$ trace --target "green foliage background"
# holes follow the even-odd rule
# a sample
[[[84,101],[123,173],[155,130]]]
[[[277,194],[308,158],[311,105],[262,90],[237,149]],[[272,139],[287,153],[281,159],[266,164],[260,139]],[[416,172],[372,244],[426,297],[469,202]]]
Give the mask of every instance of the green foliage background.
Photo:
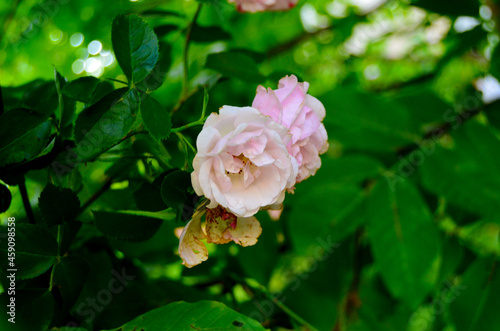
[[[0,117],[1,307],[8,305],[8,218],[16,218],[16,324],[9,323],[5,311],[0,319],[1,330],[290,330],[406,330],[451,331],[500,330],[500,241],[500,101],[495,101],[500,73],[498,1],[398,1],[302,0],[289,12],[242,14],[224,0],[177,1],[16,0],[0,2],[0,82],[2,99]],[[205,116],[224,105],[250,106],[257,85],[276,88],[279,78],[291,73],[310,83],[310,93],[324,103],[330,148],[317,175],[297,185],[295,195],[288,195],[279,221],[272,220],[266,211],[257,215],[264,230],[256,246],[244,248],[234,245],[209,246],[210,260],[192,269],[184,268],[176,252],[178,241],[173,232],[188,221],[198,200],[191,187],[189,174],[196,140]]]

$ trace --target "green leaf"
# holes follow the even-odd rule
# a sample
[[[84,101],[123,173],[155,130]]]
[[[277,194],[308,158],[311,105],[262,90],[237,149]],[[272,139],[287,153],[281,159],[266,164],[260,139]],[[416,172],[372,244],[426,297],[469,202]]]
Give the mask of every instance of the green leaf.
[[[114,212],[100,211],[93,211],[95,218],[95,224],[98,230],[108,237],[116,239],[131,241],[142,241],[151,238],[156,232],[164,220],[171,220],[175,218],[175,214],[169,209],[158,212],[132,211],[118,211]]]
[[[229,51],[214,54],[210,54],[207,58],[206,65],[207,68],[217,71],[224,76],[236,78],[252,83],[259,83],[265,80],[264,76],[260,73],[257,65],[252,58],[240,52],[233,52]]]
[[[0,115],[0,167],[7,165],[31,160],[37,157],[44,149],[48,142],[51,131],[51,122],[47,119],[47,115],[32,110],[24,109],[13,109]]]
[[[139,97],[137,91],[124,88],[112,92],[97,102],[80,113],[76,121],[74,133],[77,144],[76,149],[77,153],[85,160],[91,159],[106,150],[120,142],[129,132],[135,120],[139,105]]]
[[[460,284],[451,289],[449,297],[453,299],[450,304],[450,315],[457,331],[472,331],[493,330],[497,329],[500,324],[500,316],[497,312],[500,305],[500,273],[498,262],[491,259],[478,259],[467,269],[462,278]]]
[[[11,193],[7,186],[0,184],[0,214],[6,212],[9,208],[11,203],[12,197]]]
[[[112,29],[112,42],[116,57],[119,64],[131,83],[137,83],[143,80],[153,69],[159,57],[159,51],[158,40],[154,32],[148,24],[144,22],[141,18],[135,15],[119,15],[113,20]]]
[[[290,200],[290,213],[288,218],[290,230],[290,237],[292,241],[295,253],[299,255],[310,254],[312,249],[316,248],[319,236],[328,236],[330,241],[337,241],[342,239],[351,234],[364,222],[365,218],[361,211],[363,210],[362,205],[366,195],[357,187],[352,185],[348,185],[341,187],[337,187],[331,183],[318,183],[314,190]],[[311,219],[315,222],[304,222],[305,219]]]
[[[141,112],[144,123],[149,132],[155,139],[159,141],[168,138],[172,125],[169,113],[166,108],[161,105],[158,101],[149,96],[145,95],[141,103]]]
[[[367,217],[368,223],[367,229],[372,247],[376,265],[387,287],[393,296],[408,304],[411,308],[416,309],[433,287],[437,280],[440,261],[440,248],[438,232],[428,209],[417,190],[408,180],[399,182],[395,184],[382,179],[373,189],[368,201]]]
[[[144,329],[145,330],[161,330],[165,331],[184,330],[256,330],[265,330],[257,321],[234,311],[222,303],[214,301],[206,301],[202,300],[195,303],[175,302],[150,311],[136,318],[120,327],[114,330],[128,331]]]
[[[500,148],[500,141],[489,127],[472,120],[462,125],[462,118],[451,123],[453,129],[460,129],[452,132],[451,137],[447,136],[448,144],[440,146],[438,139],[433,142],[435,149],[425,160],[419,168],[421,174],[424,187],[434,194],[445,197],[449,203],[477,215],[496,217],[500,206],[500,160],[496,156]]]
[[[52,235],[40,226],[28,224],[16,223],[15,228],[15,267],[17,271],[16,275],[17,279],[29,279],[40,275],[49,269],[55,261],[57,254],[57,243]],[[2,245],[1,250],[3,255],[2,259],[6,259],[8,250],[6,241]],[[7,232],[7,228],[2,226],[2,232]],[[5,261],[4,266],[7,265]]]
[[[330,159],[323,155],[322,166],[316,175],[296,185],[296,194],[287,197],[286,204],[290,210],[285,209],[285,215],[289,222],[290,237],[296,254],[302,255],[311,253],[317,243],[319,235],[328,235],[329,239],[336,242],[353,233],[358,227],[364,223],[366,217],[364,214],[366,194],[359,185],[368,179],[375,177],[382,172],[383,166],[377,161],[364,155],[348,155],[337,159]],[[304,222],[305,219],[311,219],[315,222]]]
[[[478,0],[469,0],[447,1],[420,0],[419,0],[415,1],[412,1],[412,5],[416,6],[421,7],[429,11],[444,15],[455,16],[478,16],[480,3]]]
[[[95,91],[100,83],[100,80],[92,76],[82,77],[67,83],[63,88],[63,94],[73,99],[84,103],[88,103],[91,101]]]
[[[50,226],[59,225],[65,222],[74,220],[80,211],[80,202],[75,192],[66,188],[57,187],[49,183],[42,192],[39,198],[39,208],[46,223]]]
[[[67,83],[64,77],[54,68],[55,76],[55,81],[59,102],[59,125],[61,130],[67,129],[68,133],[66,136],[71,136],[72,127],[71,128],[76,108],[76,104],[74,100],[63,94],[63,90]]]
[[[427,84],[421,84],[416,86],[412,86],[397,92],[394,100],[404,105],[409,112],[412,118],[418,123],[424,124],[435,123],[442,123],[444,119],[443,116],[452,107],[444,101],[431,89],[431,85]]]
[[[329,138],[339,141],[345,149],[358,149],[372,151],[396,151],[399,147],[420,141],[420,134],[419,125],[411,118],[408,110],[402,105],[394,101],[390,101],[386,98],[357,91],[353,89],[338,88],[318,98],[332,113],[326,116],[324,121],[326,129],[330,133]]]
[[[165,78],[172,64],[172,49],[170,45],[164,42],[160,42],[159,47],[160,53],[159,58],[154,68],[143,81],[137,84],[138,88],[150,92],[156,90],[161,87],[165,80]]]

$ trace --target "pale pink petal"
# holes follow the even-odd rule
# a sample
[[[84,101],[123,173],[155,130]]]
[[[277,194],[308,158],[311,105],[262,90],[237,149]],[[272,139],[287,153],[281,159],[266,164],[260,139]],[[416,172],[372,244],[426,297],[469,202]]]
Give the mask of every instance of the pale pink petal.
[[[268,90],[261,86],[257,87],[257,93],[255,98],[252,104],[252,107],[257,109],[263,114],[271,117],[275,121],[279,123],[281,122],[282,107],[280,102],[273,90],[269,88]]]

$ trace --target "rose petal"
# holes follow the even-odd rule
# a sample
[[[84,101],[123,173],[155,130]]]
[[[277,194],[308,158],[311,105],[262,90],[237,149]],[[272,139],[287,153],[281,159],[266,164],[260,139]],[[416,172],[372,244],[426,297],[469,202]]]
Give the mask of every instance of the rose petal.
[[[208,259],[208,251],[201,239],[207,238],[206,237],[201,228],[201,219],[205,211],[197,211],[193,216],[193,217],[184,228],[181,235],[178,248],[179,254],[182,259],[185,266],[189,268],[199,264]]]
[[[244,247],[249,246],[255,245],[257,243],[258,239],[262,232],[262,229],[258,220],[254,216],[245,218],[239,216],[237,219],[236,227],[234,229],[230,227],[226,230],[225,237]]]

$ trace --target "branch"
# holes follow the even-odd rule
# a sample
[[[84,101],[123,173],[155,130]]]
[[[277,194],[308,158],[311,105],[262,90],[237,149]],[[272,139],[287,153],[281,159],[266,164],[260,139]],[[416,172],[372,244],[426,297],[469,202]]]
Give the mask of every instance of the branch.
[[[113,178],[108,178],[103,186],[96,192],[91,196],[87,202],[85,202],[81,208],[80,213],[81,213],[85,210],[101,196],[111,187],[113,180]]]
[[[184,48],[184,80],[183,93],[182,92],[183,99],[188,93],[189,70],[189,48],[192,30],[193,27],[196,23],[196,21],[198,17],[202,7],[202,3],[200,3],[191,22],[187,28],[186,34],[186,38]]]

